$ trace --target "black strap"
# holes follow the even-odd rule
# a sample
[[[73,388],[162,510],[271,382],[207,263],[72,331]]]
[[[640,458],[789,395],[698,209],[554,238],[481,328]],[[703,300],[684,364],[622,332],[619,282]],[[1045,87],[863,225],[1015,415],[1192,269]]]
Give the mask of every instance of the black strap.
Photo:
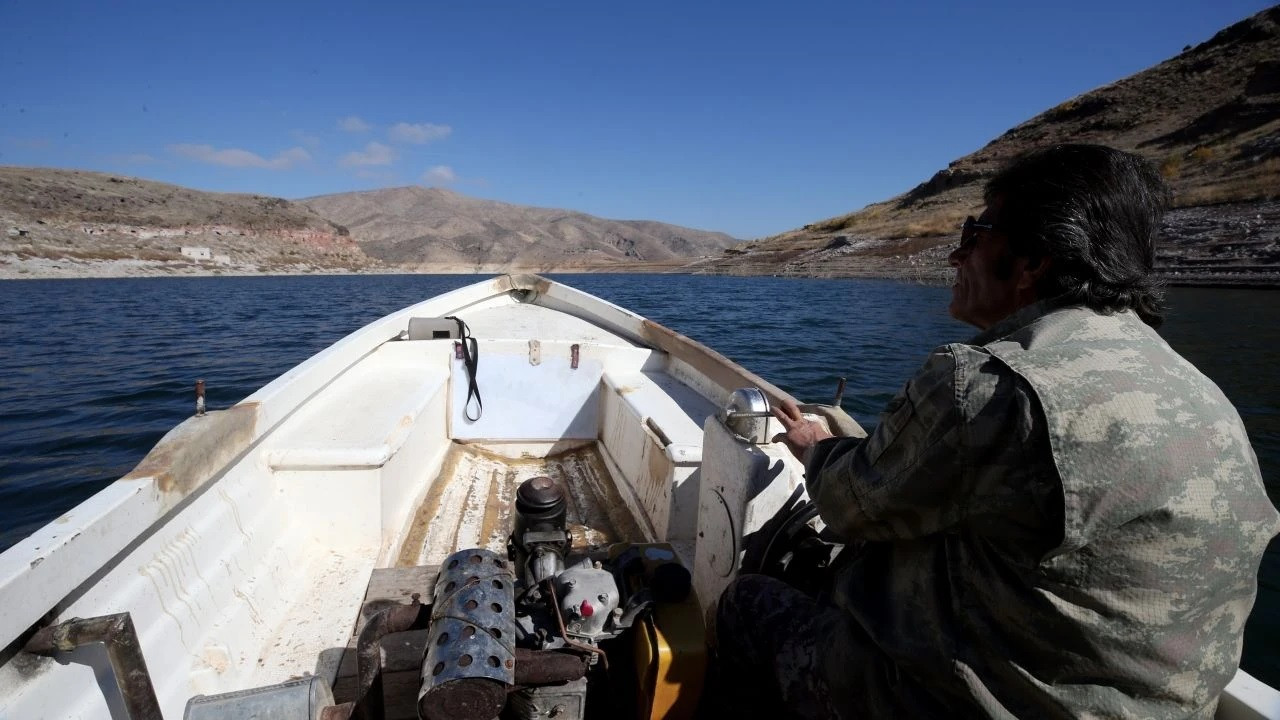
[[[454,320],[458,326],[464,362],[468,376],[468,393],[466,402],[464,406],[464,417],[471,422],[475,422],[479,420],[483,412],[483,405],[477,383],[478,351],[478,342],[470,333],[469,327],[459,318],[455,316],[446,316],[446,319]],[[477,408],[474,418],[470,414],[471,401],[474,396]]]

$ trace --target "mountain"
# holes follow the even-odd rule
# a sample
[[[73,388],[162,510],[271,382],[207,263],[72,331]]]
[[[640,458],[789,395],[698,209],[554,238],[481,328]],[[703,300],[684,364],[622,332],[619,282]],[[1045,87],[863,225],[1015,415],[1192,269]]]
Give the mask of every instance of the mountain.
[[[485,268],[506,267],[537,269],[652,264],[681,264],[691,258],[718,253],[738,241],[723,233],[689,229],[652,221],[610,220],[572,211],[516,205],[468,197],[445,188],[404,187],[314,197],[300,201],[316,212],[347,227],[367,255],[388,264],[427,268],[438,265]]]
[[[674,269],[697,257],[716,254],[738,241],[722,233],[693,230],[657,222],[605,220],[573,211],[528,207],[472,198],[447,190],[411,187],[332,195],[296,201],[258,195],[205,192],[163,183],[96,172],[0,166],[0,277],[56,277],[189,274],[230,274],[395,271],[474,271],[603,269],[637,271]]]
[[[1002,165],[1030,149],[1063,142],[1096,142],[1141,154],[1157,165],[1174,192],[1174,208],[1167,216],[1157,260],[1158,271],[1174,283],[1280,285],[1280,5],[1221,30],[1209,40],[1147,70],[1066,101],[1013,128],[974,153],[959,158],[907,192],[849,214],[819,221],[789,232],[729,248],[720,257],[688,266],[687,271],[708,273],[894,277],[936,280],[950,276],[945,260],[965,216],[982,210],[982,186]]]
[[[380,264],[366,256],[346,230],[299,203],[258,195],[203,192],[168,184],[95,172],[0,166],[0,277],[40,276],[133,275],[220,272],[301,272],[362,270]],[[184,256],[183,248],[204,248],[208,258]]]

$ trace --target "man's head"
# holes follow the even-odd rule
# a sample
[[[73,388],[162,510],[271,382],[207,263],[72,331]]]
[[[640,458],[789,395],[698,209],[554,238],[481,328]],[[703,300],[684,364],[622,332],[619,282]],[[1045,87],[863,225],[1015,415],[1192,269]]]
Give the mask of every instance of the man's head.
[[[985,186],[986,210],[969,228],[949,260],[958,271],[950,311],[954,317],[984,329],[1035,300],[1063,295],[1105,313],[1131,308],[1147,323],[1157,327],[1161,321],[1162,297],[1159,281],[1153,275],[1156,235],[1169,194],[1155,169],[1136,155],[1097,145],[1060,145],[1027,154],[1005,168]]]

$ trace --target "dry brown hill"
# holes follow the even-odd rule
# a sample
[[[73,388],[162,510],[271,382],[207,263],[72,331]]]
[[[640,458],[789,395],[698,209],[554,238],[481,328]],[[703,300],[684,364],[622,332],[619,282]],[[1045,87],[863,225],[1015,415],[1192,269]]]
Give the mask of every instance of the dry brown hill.
[[[651,221],[608,220],[573,211],[524,206],[468,197],[442,188],[402,187],[315,197],[302,201],[320,214],[346,226],[367,254],[387,263],[415,266],[446,264],[536,269],[603,266],[640,263],[680,263],[689,258],[717,254],[738,241],[723,233],[697,230]]]
[[[365,256],[343,227],[328,221],[300,203],[258,195],[203,192],[168,184],[96,172],[0,166],[0,265],[19,266],[34,261],[66,271],[58,274],[93,274],[105,263],[112,263],[123,275],[212,270],[227,271],[298,272],[316,270],[364,269],[378,263]],[[201,260],[183,255],[181,248],[206,248],[211,259]]]
[[[722,257],[690,266],[689,271],[714,273],[943,278],[948,275],[945,256],[964,217],[980,210],[982,184],[1004,163],[1029,149],[1062,142],[1097,142],[1140,153],[1158,165],[1174,191],[1175,209],[1167,219],[1158,265],[1173,282],[1280,284],[1280,98],[1280,9],[1278,5],[1221,31],[1208,40],[1152,68],[1071,99],[1006,132],[981,149],[955,161],[910,191],[862,210],[728,249]]]
[[[190,273],[293,273],[377,270],[468,271],[599,269],[646,271],[674,269],[696,257],[714,255],[738,241],[727,235],[647,221],[610,221],[571,211],[529,207],[471,198],[447,190],[412,187],[325,196],[301,201],[246,194],[210,193],[163,183],[96,172],[0,166],[0,277],[123,275]]]

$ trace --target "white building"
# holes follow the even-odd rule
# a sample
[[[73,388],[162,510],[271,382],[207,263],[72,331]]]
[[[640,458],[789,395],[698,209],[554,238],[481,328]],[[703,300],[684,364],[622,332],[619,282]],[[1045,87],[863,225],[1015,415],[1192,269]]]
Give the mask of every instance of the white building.
[[[204,260],[212,260],[212,255],[209,247],[182,246],[179,250],[183,256],[188,257],[197,261]]]

